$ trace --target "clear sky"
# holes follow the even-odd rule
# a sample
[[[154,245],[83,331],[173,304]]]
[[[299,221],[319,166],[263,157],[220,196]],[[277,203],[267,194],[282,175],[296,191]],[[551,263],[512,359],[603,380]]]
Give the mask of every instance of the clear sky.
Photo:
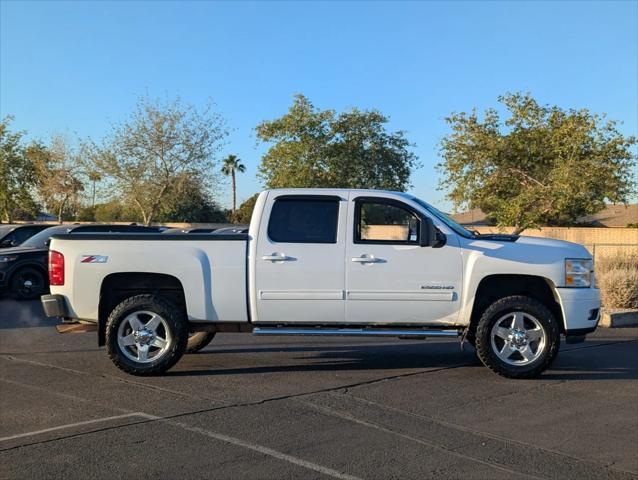
[[[192,2],[0,1],[0,115],[15,114],[13,128],[27,130],[31,137],[45,139],[55,132],[99,138],[107,132],[110,122],[123,121],[139,96],[177,97],[199,106],[211,97],[234,130],[222,153],[237,153],[249,168],[238,180],[240,201],[261,188],[254,174],[265,147],[256,145],[253,128],[260,121],[277,117],[287,110],[295,93],[305,93],[319,108],[377,108],[391,118],[390,128],[405,130],[424,166],[412,177],[412,192],[443,208],[449,208],[437,186],[437,144],[447,131],[443,118],[451,112],[494,106],[498,95],[508,91],[529,91],[541,102],[576,108],[585,107],[623,122],[622,132],[635,135],[638,129],[638,1],[498,2]],[[222,203],[228,204],[229,192],[223,192]]]

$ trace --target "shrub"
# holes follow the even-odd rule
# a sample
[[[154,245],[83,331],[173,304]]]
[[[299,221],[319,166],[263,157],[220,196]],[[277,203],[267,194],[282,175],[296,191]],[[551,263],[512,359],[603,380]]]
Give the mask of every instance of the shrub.
[[[600,290],[604,308],[621,309],[638,309],[638,253],[625,253],[612,256],[602,257],[597,263],[596,267],[597,283]]]
[[[255,194],[249,198],[241,204],[241,205],[234,213],[230,215],[230,221],[235,224],[249,224],[251,220],[252,214],[259,194]]]
[[[634,269],[638,270],[638,250],[631,252],[622,252],[611,255],[606,255],[596,258],[596,273],[605,273],[612,270],[625,269],[634,270]]]

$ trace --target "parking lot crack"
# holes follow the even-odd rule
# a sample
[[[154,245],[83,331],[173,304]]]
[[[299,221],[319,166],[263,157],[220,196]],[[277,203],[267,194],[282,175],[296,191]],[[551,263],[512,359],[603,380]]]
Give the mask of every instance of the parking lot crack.
[[[323,405],[319,405],[308,401],[302,401],[303,404],[319,412],[370,428],[402,438],[434,449],[439,450],[463,460],[469,461],[485,465],[491,468],[503,471],[507,473],[516,475],[531,479],[540,480],[545,478],[515,470],[501,464],[480,459],[446,447],[442,445],[406,434],[384,426],[380,424],[366,420],[361,419],[350,414],[338,411]]]
[[[379,409],[419,419],[448,428],[480,437],[518,446],[527,449],[533,449],[537,451],[583,464],[589,465],[608,470],[635,475],[635,472],[613,467],[616,462],[601,464],[560,452],[554,449],[550,449],[518,440],[460,425],[434,417],[404,410],[393,406],[383,404],[351,394],[344,395],[337,392],[330,392],[329,394],[335,397],[346,396],[350,399],[362,404],[366,404]]]
[[[342,390],[348,390],[355,387],[368,385],[389,380],[461,367],[466,365],[461,364],[440,368],[389,376],[350,384],[294,394],[272,397],[251,402],[241,402],[182,412],[162,417],[155,417],[115,427],[107,427],[70,435],[63,435],[55,438],[23,444],[5,449],[0,449],[2,451],[56,441],[89,434],[100,431],[111,430],[131,425],[153,422],[158,419],[167,420],[173,420],[199,414],[211,413],[229,409],[253,407],[275,402],[323,393],[336,392]],[[9,358],[5,356],[0,357],[44,367],[56,368],[74,373],[87,374],[80,371],[34,361]],[[48,392],[55,395],[67,397],[64,393],[15,381],[0,379],[1,380]],[[74,400],[100,405],[99,402],[74,396]],[[137,413],[126,409],[118,408],[115,410],[126,413]],[[140,386],[146,385],[136,382],[129,382],[133,385]],[[112,406],[103,405],[101,406],[112,408]]]

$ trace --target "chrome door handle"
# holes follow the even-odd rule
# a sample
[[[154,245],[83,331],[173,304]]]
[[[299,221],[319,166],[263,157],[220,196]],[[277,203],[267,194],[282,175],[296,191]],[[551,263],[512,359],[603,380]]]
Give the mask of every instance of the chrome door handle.
[[[296,259],[294,257],[290,257],[283,254],[274,254],[272,255],[268,255],[262,256],[262,260],[267,261],[291,261]]]
[[[376,258],[372,255],[363,255],[359,257],[355,257],[351,259],[352,262],[363,263],[376,263],[380,261],[380,260]]]

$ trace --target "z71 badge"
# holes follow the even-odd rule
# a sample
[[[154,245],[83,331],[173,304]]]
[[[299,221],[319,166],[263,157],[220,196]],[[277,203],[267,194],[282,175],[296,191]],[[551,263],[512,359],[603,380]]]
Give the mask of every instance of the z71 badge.
[[[96,255],[82,255],[81,258],[81,263],[106,263],[108,259],[108,256]]]

